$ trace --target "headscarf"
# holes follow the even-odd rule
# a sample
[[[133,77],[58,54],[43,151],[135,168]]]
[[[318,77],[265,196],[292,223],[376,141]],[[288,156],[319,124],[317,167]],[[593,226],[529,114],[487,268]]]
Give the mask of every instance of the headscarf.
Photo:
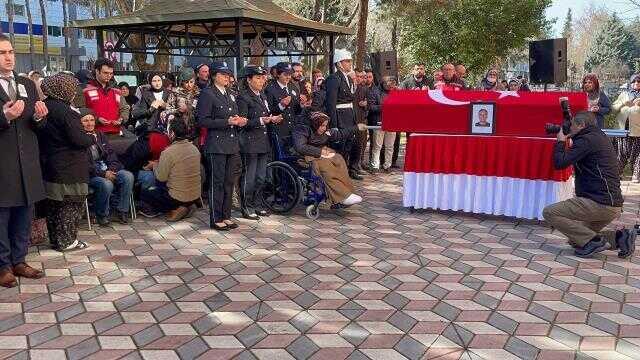
[[[314,132],[316,133],[319,128],[325,121],[329,121],[329,117],[325,114],[321,112],[312,112],[310,115],[310,120],[309,122]]]
[[[164,82],[165,77],[163,73],[157,72],[150,72],[147,77],[147,81],[149,85],[149,90],[152,92],[156,92],[156,93],[164,91]],[[163,84],[160,88],[161,89],[156,89],[151,85],[152,81],[155,76],[159,76],[162,80]]]
[[[493,69],[489,69],[482,80],[480,84],[480,90],[499,90],[499,77],[497,74],[495,82],[492,82],[488,80],[489,75],[492,71],[496,71],[497,73],[497,69],[491,68]]]
[[[63,101],[70,104],[76,94],[79,82],[76,78],[70,75],[62,73],[59,73],[55,75],[47,77],[43,80],[41,86],[43,93],[49,97]]]
[[[640,91],[635,90],[633,87],[633,82],[637,80],[640,81],[640,73],[636,73],[631,76],[629,82],[628,86],[628,90],[633,99],[630,100],[635,100],[636,98],[640,98]]]

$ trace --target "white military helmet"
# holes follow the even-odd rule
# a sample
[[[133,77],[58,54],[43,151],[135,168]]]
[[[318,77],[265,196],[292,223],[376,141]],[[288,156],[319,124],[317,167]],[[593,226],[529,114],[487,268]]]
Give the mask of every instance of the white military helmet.
[[[348,50],[344,49],[336,49],[334,52],[333,64],[335,64],[341,61],[346,60],[352,60],[352,56],[350,52]]]

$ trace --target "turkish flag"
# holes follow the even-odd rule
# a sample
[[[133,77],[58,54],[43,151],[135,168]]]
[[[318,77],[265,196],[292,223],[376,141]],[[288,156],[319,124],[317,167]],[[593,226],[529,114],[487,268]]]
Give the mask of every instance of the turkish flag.
[[[426,91],[398,90],[390,93],[382,105],[383,114],[382,129],[387,131],[446,134],[471,134],[471,109],[474,102],[495,103],[493,120],[495,128],[494,135],[532,137],[548,137],[544,130],[546,123],[561,124],[563,119],[559,99],[567,96],[573,114],[587,109],[588,104],[586,94],[573,92],[523,92],[501,91],[454,91],[432,90]]]

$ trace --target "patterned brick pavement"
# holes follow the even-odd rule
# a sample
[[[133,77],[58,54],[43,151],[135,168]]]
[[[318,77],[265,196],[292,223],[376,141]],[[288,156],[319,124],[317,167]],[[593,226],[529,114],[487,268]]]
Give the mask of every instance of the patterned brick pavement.
[[[36,281],[22,280],[19,288],[0,291],[0,357],[23,359],[241,359],[369,359],[373,360],[418,359],[640,359],[640,257],[627,262],[610,253],[586,260],[573,257],[562,236],[535,222],[516,222],[509,219],[434,212],[411,213],[401,207],[401,174],[371,178],[360,187],[367,202],[340,215],[324,210],[319,221],[306,220],[301,210],[292,217],[272,216],[259,223],[243,221],[240,230],[223,234],[208,229],[204,211],[188,221],[170,225],[161,220],[139,219],[131,225],[82,231],[82,238],[92,244],[90,249],[63,256],[46,248],[34,249],[28,260],[45,269],[47,277]],[[628,210],[637,210],[639,189],[625,184]],[[636,216],[628,211],[622,221],[633,225]]]

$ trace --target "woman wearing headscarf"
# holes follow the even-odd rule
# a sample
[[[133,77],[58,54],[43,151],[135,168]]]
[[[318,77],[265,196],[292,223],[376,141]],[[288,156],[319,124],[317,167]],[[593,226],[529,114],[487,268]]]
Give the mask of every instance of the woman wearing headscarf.
[[[601,91],[598,78],[596,74],[591,73],[584,76],[582,83],[582,90],[588,95],[588,110],[594,114],[596,118],[598,127],[602,129],[604,126],[604,117],[611,111],[611,104],[609,99],[605,93]]]
[[[492,67],[481,81],[479,86],[479,90],[486,91],[497,91],[502,90],[501,84],[498,78],[498,70]]]
[[[622,174],[628,162],[632,163],[633,171],[632,181],[640,182],[640,105],[640,74],[634,74],[630,79],[628,89],[622,92],[611,106],[614,111],[618,113],[616,120],[620,129],[628,129],[629,133],[627,138],[616,138],[620,174]]]
[[[62,73],[43,79],[42,90],[47,97],[44,102],[49,110],[47,121],[39,136],[44,181],[47,197],[45,209],[48,230],[53,247],[60,251],[67,251],[86,248],[86,244],[77,239],[77,233],[83,212],[84,202],[88,192],[88,184],[89,178],[87,150],[94,142],[94,138],[83,130],[80,119],[80,112],[71,106],[79,82],[72,76]]]
[[[132,120],[136,122],[136,134],[139,135],[149,131],[153,131],[166,132],[167,126],[166,119],[161,119],[160,115],[162,111],[166,109],[169,96],[169,92],[165,91],[163,83],[165,77],[160,73],[151,73],[148,77],[149,88],[141,90],[140,99],[133,109],[132,116]]]
[[[363,123],[351,128],[340,129],[334,128],[328,129],[329,118],[326,114],[319,112],[314,112],[309,115],[308,121],[302,122],[297,125],[293,133],[295,151],[304,156],[305,160],[310,163],[315,173],[323,179],[329,200],[333,205],[342,206],[350,206],[361,202],[362,198],[354,193],[354,189],[349,176],[347,166],[343,157],[333,149],[329,148],[330,143],[338,142],[353,135],[354,131],[367,129]]]
[[[162,122],[169,122],[174,117],[180,117],[185,121],[189,134],[189,138],[193,138],[196,132],[195,119],[195,115],[194,111],[197,104],[197,100],[200,90],[196,85],[193,68],[185,67],[179,71],[177,78],[178,86],[169,92],[166,109],[162,111],[160,117]]]

